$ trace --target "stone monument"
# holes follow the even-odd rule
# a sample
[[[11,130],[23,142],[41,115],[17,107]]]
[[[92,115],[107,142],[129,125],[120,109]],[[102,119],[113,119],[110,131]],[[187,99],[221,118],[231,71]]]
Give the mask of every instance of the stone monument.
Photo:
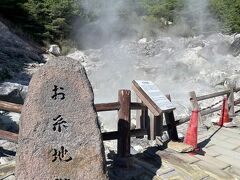
[[[20,129],[18,142],[19,146],[17,151],[16,178],[20,180],[65,180],[106,179],[105,170],[105,162],[102,139],[93,100],[94,98],[91,86],[87,77],[84,67],[77,61],[70,58],[62,57],[58,57],[47,62],[39,71],[35,73],[30,82],[28,95],[23,107],[20,122]]]

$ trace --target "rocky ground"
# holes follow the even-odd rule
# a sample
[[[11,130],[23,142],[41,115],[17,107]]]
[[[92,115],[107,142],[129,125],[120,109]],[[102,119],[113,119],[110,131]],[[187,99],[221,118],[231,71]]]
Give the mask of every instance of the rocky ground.
[[[236,54],[232,55],[231,48],[235,47],[234,52],[237,52],[237,46],[233,46],[235,37],[218,33],[206,36],[201,35],[199,36],[186,38],[171,36],[164,34],[157,39],[151,40],[144,38],[137,41],[122,41],[107,45],[100,49],[91,49],[83,51],[76,51],[68,55],[73,58],[82,62],[86,69],[94,90],[96,103],[103,102],[111,102],[117,100],[117,91],[124,88],[131,89],[131,84],[132,80],[151,80],[166,94],[172,95],[172,101],[177,108],[175,113],[178,118],[185,116],[191,112],[191,107],[189,101],[189,92],[194,90],[198,96],[222,90],[228,88],[229,84],[233,84],[240,85],[240,56]],[[111,120],[116,118],[116,114],[109,114],[105,113],[99,115],[105,117],[103,123],[107,129],[116,129],[116,123]],[[200,102],[203,108],[217,102],[222,99],[214,98],[208,101]],[[136,98],[134,92],[132,96],[133,102]]]
[[[9,29],[3,22],[4,21],[0,21],[0,36],[1,40],[0,45],[0,81],[3,81],[8,79],[12,79],[12,81],[17,81],[15,80],[21,81],[22,84],[26,84],[29,80],[30,76],[26,73],[26,69],[31,66],[35,63],[39,64],[44,62],[44,59],[42,55],[44,51],[32,42],[23,38],[21,38]]]

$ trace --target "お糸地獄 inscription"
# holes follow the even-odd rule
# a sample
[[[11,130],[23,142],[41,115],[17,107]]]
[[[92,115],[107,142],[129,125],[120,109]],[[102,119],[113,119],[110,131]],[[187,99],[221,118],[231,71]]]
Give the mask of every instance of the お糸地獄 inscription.
[[[51,60],[37,72],[35,73],[30,82],[28,96],[23,106],[20,123],[20,129],[18,143],[19,145],[17,153],[16,176],[18,180],[27,179],[41,180],[44,179],[54,180],[97,179],[106,179],[102,139],[93,102],[93,94],[91,86],[86,75],[85,70],[78,61],[63,57],[58,57],[60,58]]]
[[[62,87],[57,88],[59,87],[55,85],[54,84],[54,89],[52,90],[54,93],[54,95],[52,95],[52,99],[56,100],[59,95],[61,100],[65,99],[65,94],[62,92],[58,92],[57,93],[58,89],[63,90],[65,89]]]
[[[63,161],[67,162],[72,160],[72,158],[68,153],[67,155],[68,151],[64,146],[61,146],[60,150],[54,149],[53,150],[53,158],[52,162],[55,162],[56,160]],[[53,118],[54,123],[53,126],[53,131],[55,131],[62,132],[62,128],[67,128],[67,122],[64,120],[63,119],[61,115],[59,115],[55,118]],[[56,100],[57,98],[57,96],[63,96],[60,98],[61,100],[65,99],[65,94],[61,92],[62,93],[57,93],[58,87],[59,86],[54,85],[54,90],[53,88],[54,94],[52,97],[52,99]],[[64,88],[60,87],[60,90],[64,90]]]
[[[63,132],[62,131],[62,129],[65,128],[65,130],[68,126],[66,121],[62,119],[64,118],[60,115],[59,115],[55,118],[53,118],[54,123],[53,124],[53,131]]]
[[[63,161],[67,162],[72,160],[72,158],[66,153],[68,153],[67,149],[66,149],[62,146],[61,145],[61,150],[53,149],[54,150],[53,157],[52,163],[53,162],[57,161],[55,160]]]

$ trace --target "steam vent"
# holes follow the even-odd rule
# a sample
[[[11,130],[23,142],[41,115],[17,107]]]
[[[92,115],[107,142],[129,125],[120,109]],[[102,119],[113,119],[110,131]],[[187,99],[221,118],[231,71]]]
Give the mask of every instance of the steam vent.
[[[151,1],[147,0],[50,0],[0,0],[0,7],[0,180],[207,180],[240,180],[240,32],[240,1],[204,0],[180,0],[176,1],[162,0]]]

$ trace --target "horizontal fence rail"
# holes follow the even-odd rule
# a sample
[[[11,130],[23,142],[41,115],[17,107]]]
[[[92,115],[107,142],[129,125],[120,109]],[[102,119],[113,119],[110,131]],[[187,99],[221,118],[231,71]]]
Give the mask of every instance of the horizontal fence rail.
[[[110,132],[102,132],[102,138],[104,141],[111,140],[118,140],[118,154],[121,157],[129,157],[130,153],[130,137],[142,137],[146,134],[150,139],[154,139],[158,135],[162,135],[158,132],[167,130],[170,135],[171,135],[170,139],[175,140],[179,138],[174,136],[174,132],[177,132],[176,126],[183,124],[190,120],[191,116],[189,116],[176,120],[175,120],[173,112],[174,111],[163,114],[165,115],[166,125],[158,124],[161,122],[162,124],[162,116],[153,117],[153,121],[150,121],[149,114],[148,115],[149,110],[146,105],[141,102],[131,102],[131,90],[119,90],[118,95],[118,102],[104,103],[99,103],[94,105],[97,112],[112,111],[118,111],[118,130]],[[231,89],[223,91],[197,97],[194,91],[190,92],[190,100],[193,104],[193,108],[197,107],[200,111],[200,116],[204,116],[215,112],[221,110],[221,105],[215,104],[216,105],[201,110],[199,106],[198,101],[200,101],[208,99],[225,95],[232,96],[230,107],[240,104],[240,98],[234,101],[233,93],[240,91],[240,88],[231,88]],[[12,112],[21,113],[23,105],[4,101],[0,101],[0,110],[3,110]],[[17,143],[18,139],[18,134],[16,133],[0,130],[0,138],[13,142]],[[131,110],[140,110],[141,113],[139,117],[140,121],[136,123],[137,129],[130,129],[131,125]],[[171,100],[170,96],[166,96],[170,99]],[[162,128],[159,130],[156,128]],[[219,105],[216,107],[214,106]]]
[[[231,90],[226,90],[222,91],[206,95],[201,95],[203,96],[196,97],[197,101],[200,101],[216,97],[221,96],[228,94],[232,93],[231,92]],[[233,92],[237,92],[240,91],[240,87],[236,88],[235,89],[234,87]]]
[[[17,143],[18,139],[18,134],[14,133],[8,131],[0,130],[0,138],[5,140],[9,140],[8,141]]]
[[[17,104],[4,101],[0,101],[0,110],[3,110],[11,112],[21,113],[22,105],[21,104]]]
[[[9,102],[3,101],[0,100],[0,110],[3,110],[11,112],[21,113],[22,106],[23,106],[22,104],[18,104]],[[97,112],[112,111],[119,110],[120,106],[119,102],[113,102],[111,103],[103,103],[95,104],[95,107]],[[143,103],[131,102],[131,110],[143,110],[147,108]]]

